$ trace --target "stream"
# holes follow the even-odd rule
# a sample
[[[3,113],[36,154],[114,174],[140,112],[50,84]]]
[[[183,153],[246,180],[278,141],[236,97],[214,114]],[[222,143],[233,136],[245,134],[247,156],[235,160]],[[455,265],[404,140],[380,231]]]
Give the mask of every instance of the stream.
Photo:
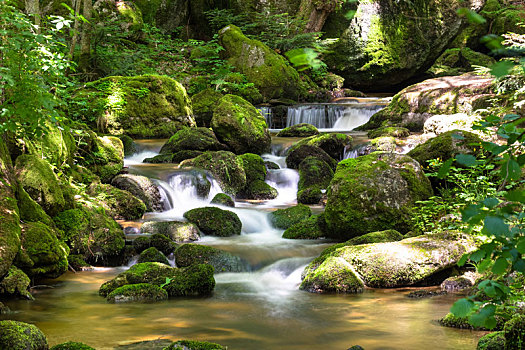
[[[312,294],[298,289],[304,267],[325,248],[334,243],[326,240],[286,240],[281,238],[283,230],[274,229],[267,218],[270,211],[295,204],[298,178],[297,171],[285,168],[283,151],[297,139],[273,137],[272,153],[262,157],[280,165],[282,169],[270,170],[266,181],[279,190],[279,195],[276,199],[264,202],[238,201],[235,208],[226,208],[238,214],[243,226],[241,236],[222,238],[205,236],[197,243],[213,246],[230,252],[243,258],[249,265],[249,272],[215,274],[216,287],[212,296],[204,298],[178,298],[151,304],[108,304],[98,293],[99,286],[130,266],[103,268],[77,273],[69,272],[57,279],[43,282],[47,287],[33,290],[36,301],[13,300],[6,303],[14,312],[8,318],[36,324],[47,336],[51,345],[69,341],[80,341],[98,349],[109,349],[139,341],[165,338],[174,340],[189,339],[215,342],[234,350],[238,349],[301,350],[305,349],[344,350],[357,343],[366,349],[474,349],[482,332],[441,327],[436,321],[447,313],[457,296],[447,295],[424,299],[409,299],[406,294],[417,288],[389,289],[367,289],[364,293],[355,295],[328,295]],[[214,181],[209,198],[199,199],[194,188],[187,184],[188,170],[179,170],[175,164],[143,164],[142,159],[156,155],[165,140],[144,140],[139,142],[144,151],[124,160],[129,172],[150,177],[161,187],[168,211],[146,214],[144,220],[180,220],[186,210],[206,205],[221,188]],[[365,138],[362,133],[349,133],[358,140]],[[313,207],[313,212],[322,212],[322,207]]]

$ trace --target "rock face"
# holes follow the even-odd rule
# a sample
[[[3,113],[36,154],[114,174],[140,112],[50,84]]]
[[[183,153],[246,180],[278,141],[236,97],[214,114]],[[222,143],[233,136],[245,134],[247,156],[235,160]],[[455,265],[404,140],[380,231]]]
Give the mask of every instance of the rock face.
[[[161,202],[161,198],[159,190],[155,184],[147,177],[136,175],[124,174],[126,175],[119,175],[112,180],[112,185],[118,188],[129,192],[141,200],[145,204],[148,211],[162,211],[163,207]]]
[[[229,25],[219,31],[219,39],[221,44],[225,50],[225,55],[229,63],[246,76],[249,82],[253,83],[255,86],[267,100],[277,98],[290,98],[295,100],[299,100],[306,96],[308,87],[301,79],[297,71],[289,65],[284,58],[273,51],[264,44],[258,41],[247,38],[237,26]]]
[[[336,292],[354,293],[356,289],[356,279],[363,282],[367,287],[382,288],[390,288],[414,285],[423,282],[439,272],[456,265],[463,254],[475,250],[475,245],[471,237],[458,233],[446,232],[438,234],[426,235],[406,239],[396,242],[368,244],[352,246],[344,246],[322,254],[306,267],[303,273],[304,278],[300,288],[310,291],[321,292]],[[345,282],[336,284],[338,288],[334,289],[334,280]]]
[[[49,349],[47,339],[40,329],[33,325],[27,323],[16,321],[6,320],[8,321],[0,321],[0,348],[14,350],[25,350],[29,349],[34,350],[45,350]]]
[[[146,75],[131,77],[109,77],[87,84],[73,96],[73,101],[79,102],[86,101],[90,109],[77,111],[80,115],[84,115],[85,121],[101,131],[116,135],[126,134],[136,138],[149,138],[153,137],[162,138],[170,137],[177,131],[185,126],[195,126],[190,100],[183,86],[175,80],[163,76]],[[76,107],[72,105],[73,111]]]
[[[340,162],[329,188],[325,215],[329,234],[334,238],[349,239],[370,232],[388,229],[395,229],[402,233],[407,233],[411,229],[410,216],[410,210],[415,201],[427,199],[433,192],[429,181],[425,176],[419,164],[408,156],[390,153],[375,152],[369,155],[347,160]]]
[[[271,139],[265,119],[254,106],[239,96],[231,95],[225,95],[219,102],[217,106],[214,110],[211,122],[211,126],[216,135],[219,140],[229,146],[235,154],[252,153],[261,154],[269,151],[271,142]]]
[[[425,0],[410,3],[379,0],[372,0],[359,3],[354,17],[342,32],[338,41],[324,60],[333,72],[343,77],[349,86],[371,90],[387,88],[400,83],[429,68],[447,46],[461,30],[462,18],[455,12],[461,7],[470,7],[479,10],[483,1],[472,1],[468,4],[464,4],[459,1],[439,0],[435,1]]]
[[[442,114],[469,113],[478,108],[483,107],[486,100],[493,96],[491,87],[494,78],[483,76],[478,76],[470,74],[465,74],[459,76],[435,78],[426,80],[420,83],[407,87],[393,97],[388,106],[372,116],[370,120],[358,129],[364,130],[373,129],[385,126],[402,126],[414,131],[422,131],[425,121],[433,115]]]

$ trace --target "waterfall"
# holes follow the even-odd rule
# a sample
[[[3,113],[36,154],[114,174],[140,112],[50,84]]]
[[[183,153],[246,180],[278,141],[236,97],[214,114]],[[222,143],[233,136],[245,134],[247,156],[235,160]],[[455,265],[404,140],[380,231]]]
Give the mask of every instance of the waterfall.
[[[265,117],[268,128],[271,129],[273,128],[273,113],[271,107],[265,106],[259,106],[261,107],[257,107],[257,108],[261,114]]]

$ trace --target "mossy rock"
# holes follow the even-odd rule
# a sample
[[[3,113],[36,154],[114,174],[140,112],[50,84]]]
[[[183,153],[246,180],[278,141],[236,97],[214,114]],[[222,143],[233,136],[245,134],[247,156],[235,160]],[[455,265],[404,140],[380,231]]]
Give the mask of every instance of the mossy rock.
[[[479,339],[478,344],[476,350],[497,350],[506,349],[506,344],[505,333],[502,331],[495,332],[489,333]]]
[[[49,227],[41,223],[26,223],[22,225],[22,248],[17,259],[17,263],[29,276],[41,278],[43,277],[56,278],[66,272],[68,267],[67,257],[69,253],[69,248],[62,242],[57,239],[57,233]]]
[[[185,151],[180,151],[172,155],[171,162],[174,163],[180,163],[185,160],[195,158],[204,153],[200,151],[184,150]]]
[[[279,137],[308,137],[313,136],[319,134],[318,129],[314,126],[310,124],[306,123],[302,123],[293,125],[282,130],[276,135]]]
[[[229,146],[234,153],[238,154],[251,153],[260,154],[269,152],[271,143],[271,139],[265,119],[253,105],[239,96],[231,95],[225,95],[219,102],[217,106],[214,110],[211,122],[211,126],[217,137],[221,142]]]
[[[312,215],[311,209],[307,205],[299,204],[296,206],[284,209],[279,209],[270,213],[269,218],[273,226],[277,228],[283,229],[287,229],[293,225],[302,221],[308,218]]]
[[[124,147],[122,142],[118,137],[106,136],[104,137],[97,137],[95,140],[95,145],[91,151],[92,151],[84,160],[84,164],[90,168],[93,173],[99,176],[102,182],[109,183],[113,177],[120,173],[123,167],[124,151]]]
[[[143,201],[139,199],[127,191],[122,190],[108,184],[93,184],[89,189],[89,194],[95,197],[98,203],[106,210],[108,215],[116,219],[132,220],[141,219],[146,211],[146,206]]]
[[[1,302],[0,303],[0,315],[8,314],[12,312],[11,311],[9,307],[5,305]]]
[[[504,328],[504,335],[506,343],[505,350],[520,350],[525,349],[525,316],[520,314],[516,314],[510,320],[505,323]]]
[[[162,350],[227,350],[227,347],[214,343],[208,342],[188,340],[180,340],[173,343],[167,347]]]
[[[466,329],[479,330],[481,329],[473,326],[468,322],[468,318],[466,317],[458,317],[451,313],[449,313],[439,320],[440,325],[447,327],[462,329]]]
[[[299,203],[308,204],[317,204],[321,199],[323,190],[327,189],[334,175],[334,172],[330,166],[324,161],[314,157],[307,157],[300,163],[299,168],[298,199],[297,199]]]
[[[217,152],[206,152],[196,158],[182,162],[180,166],[183,167],[194,167],[206,170],[218,181],[223,191],[228,194],[234,195],[245,187],[246,183],[246,174],[244,170],[242,159],[236,157],[233,153],[226,151],[219,151]]]
[[[94,268],[93,267],[85,261],[83,256],[81,255],[76,254],[72,254],[68,256],[68,265],[74,269],[76,271],[90,270]]]
[[[440,76],[459,75],[468,72],[473,71],[475,67],[473,66],[478,66],[489,67],[497,62],[495,59],[485,54],[473,50],[467,47],[463,48],[453,48],[445,50],[428,71],[435,76]]]
[[[364,285],[360,278],[356,273],[352,265],[340,257],[330,257],[326,259],[316,268],[314,272],[306,275],[301,284],[300,289],[318,293],[361,293],[364,289]]]
[[[235,203],[233,199],[231,197],[224,193],[217,193],[219,194],[215,195],[213,199],[211,200],[211,204],[223,205],[224,206],[231,207],[235,207]]]
[[[7,320],[5,321],[0,321],[0,348],[12,350],[46,350],[49,348],[46,336],[44,335],[42,331],[32,324],[16,321]]]
[[[136,238],[133,242],[133,247],[137,253],[141,254],[140,253],[148,248],[153,247],[157,249],[166,255],[169,255],[176,249],[177,245],[171,239],[164,235],[159,233],[154,233],[156,234],[141,236]]]
[[[191,223],[178,221],[149,221],[144,223],[141,227],[141,233],[157,234],[161,234],[167,237],[176,242],[182,242],[195,241],[200,239],[198,228],[196,225]]]
[[[17,204],[19,209],[20,215],[20,219],[26,222],[40,222],[46,225],[54,228],[55,224],[51,218],[36,201],[33,200],[23,188],[22,186],[19,186],[16,192]]]
[[[174,154],[161,154],[153,157],[145,158],[142,163],[161,164],[172,163],[173,155]]]
[[[260,180],[256,180],[247,185],[246,187],[242,192],[238,194],[237,198],[259,200],[269,200],[277,198],[278,194],[278,191],[264,181]]]
[[[138,145],[136,144],[130,136],[126,135],[120,135],[118,138],[122,141],[124,153],[124,157],[128,157],[136,153],[138,153],[139,149]]]
[[[97,207],[82,207],[77,209],[71,209],[63,212],[56,216],[54,220],[58,228],[64,232],[64,238],[70,247],[73,254],[80,254],[89,262],[107,264],[111,265],[115,264],[119,264],[118,258],[124,247],[125,243],[125,237],[121,227],[111,218],[106,214],[103,208]]]
[[[289,65],[285,58],[276,53],[265,45],[259,41],[250,39],[243,35],[242,31],[237,27],[233,25],[229,25],[219,31],[219,42],[225,49],[224,53],[227,59],[228,63],[235,67],[237,71],[245,75],[250,83],[254,85],[267,100],[284,97],[299,100],[307,96],[310,86],[302,81],[297,71]]]
[[[202,127],[197,127],[195,128],[183,128],[173,135],[162,147],[160,151],[161,154],[173,154],[182,151],[214,151],[225,150],[225,146],[221,144],[215,135],[210,129]]]
[[[214,267],[215,273],[228,272],[241,272],[246,271],[246,265],[242,259],[230,253],[213,247],[195,244],[184,244],[175,251],[175,262],[178,267],[185,267],[196,264],[208,264]]]
[[[380,137],[385,137],[385,136],[389,137],[402,138],[408,137],[410,135],[410,131],[406,128],[400,127],[382,127],[372,130],[370,130],[367,134],[368,138],[373,139]]]
[[[325,236],[326,223],[323,214],[318,215],[313,215],[293,225],[284,231],[282,238],[289,239],[316,239],[321,238]]]
[[[208,88],[192,96],[191,100],[192,100],[194,116],[197,126],[202,127],[210,127],[211,120],[213,115],[213,111],[223,96],[224,95],[212,88]]]
[[[50,348],[50,350],[96,350],[96,349],[86,344],[80,342],[76,342],[70,341],[68,342],[56,345]]]
[[[325,212],[328,231],[331,237],[345,240],[371,232],[388,229],[395,229],[402,233],[410,231],[412,227],[411,210],[416,201],[423,200],[432,195],[432,188],[428,179],[417,162],[408,156],[389,153],[376,152],[369,155],[351,159],[347,159],[339,163],[337,170],[329,187],[327,203]]]
[[[163,287],[168,293],[169,297],[190,296],[206,296],[211,294],[215,286],[215,280],[213,276],[214,269],[211,265],[203,264],[196,264],[183,268],[177,269],[177,271],[170,279],[169,283]]]
[[[40,137],[36,137],[26,136],[24,139],[24,144],[28,153],[41,157],[53,165],[59,167],[66,165],[72,165],[77,146],[70,127],[63,124],[53,123],[47,119],[44,123],[45,130]]]
[[[259,155],[251,153],[246,153],[237,157],[241,159],[246,175],[246,181],[248,185],[254,181],[259,180],[264,181],[266,177],[267,171],[265,166],[264,161]]]
[[[161,196],[159,190],[152,180],[144,176],[125,174],[116,176],[112,181],[111,184],[119,189],[127,191],[142,201],[146,206],[147,211],[163,211],[163,206],[161,202]]]
[[[32,300],[33,298],[29,291],[29,287],[31,282],[30,278],[21,270],[12,264],[7,274],[0,281],[0,295],[8,296],[21,297]]]
[[[169,261],[168,260],[164,254],[154,247],[150,247],[141,252],[138,259],[137,263],[152,262],[157,262],[169,265]]]
[[[326,196],[326,190],[322,188],[318,185],[313,185],[304,189],[297,191],[297,202],[303,204],[308,204],[315,205],[320,203]]]
[[[143,303],[148,302],[154,302],[166,300],[168,299],[168,293],[164,289],[159,286],[147,283],[141,283],[139,284],[131,284],[125,285],[114,290],[106,297],[107,301],[111,303],[141,302]]]
[[[327,153],[332,158],[337,161],[341,159],[346,149],[352,147],[352,137],[348,135],[340,133],[322,133],[322,134],[311,136],[297,142],[289,149],[288,154],[292,153],[295,149],[300,147],[304,145],[317,147],[321,149]]]
[[[481,140],[478,135],[466,131],[458,130],[452,130],[436,136],[436,137],[430,139],[424,143],[417,146],[408,153],[408,155],[416,160],[422,165],[426,165],[429,160],[434,159],[441,159],[443,162],[461,153],[463,154],[478,155],[481,151]]]
[[[387,136],[383,136],[370,140],[370,144],[372,145],[372,149],[375,151],[389,152],[392,153],[396,151],[396,142],[394,137]]]
[[[297,147],[293,147],[288,153],[286,160],[287,168],[298,169],[303,160],[309,157],[313,157],[325,162],[327,164],[333,169],[336,169],[337,161],[334,159],[327,153],[319,147],[310,145],[303,144]]]
[[[356,245],[377,243],[390,242],[400,241],[404,238],[402,234],[395,230],[387,230],[381,231],[371,232],[361,236],[355,237],[344,243],[347,245]]]
[[[53,216],[66,209],[68,210],[66,200],[64,197],[64,190],[72,191],[61,186],[59,181],[48,162],[35,155],[26,154],[18,157],[16,161],[16,169],[17,177],[24,190],[28,193],[30,197],[40,205],[48,215]]]
[[[84,117],[86,122],[94,128],[98,127],[101,131],[116,135],[124,134],[136,138],[165,138],[170,137],[184,126],[195,126],[190,100],[183,86],[176,81],[166,76],[145,75],[130,77],[107,77],[87,84],[73,94],[72,99],[74,103],[70,103],[70,110],[86,104],[90,107],[76,112]]]
[[[235,235],[240,235],[242,226],[242,224],[237,214],[230,211],[224,210],[214,207],[205,207],[203,208],[198,208],[190,210],[184,213],[184,217],[189,221],[196,224],[204,234],[209,235],[223,237],[227,237]]]

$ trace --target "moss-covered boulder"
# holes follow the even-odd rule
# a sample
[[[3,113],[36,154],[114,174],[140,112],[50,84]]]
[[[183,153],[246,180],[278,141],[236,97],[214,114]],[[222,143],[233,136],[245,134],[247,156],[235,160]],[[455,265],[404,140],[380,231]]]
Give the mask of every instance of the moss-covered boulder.
[[[261,42],[247,38],[237,26],[229,25],[219,31],[219,42],[226,49],[224,53],[229,63],[246,76],[249,82],[253,84],[267,100],[282,97],[297,100],[303,99],[307,94],[309,86],[302,81],[297,71],[289,65],[285,58],[276,53]]]
[[[247,183],[245,187],[241,192],[237,194],[237,198],[244,199],[267,200],[276,198],[278,194],[277,190],[269,185],[265,181],[267,170],[263,159],[258,155],[250,153],[247,153],[242,155],[238,156],[241,160],[246,174]]]
[[[352,19],[332,17],[336,22],[331,26],[341,28],[334,33],[340,36],[323,59],[331,70],[345,79],[345,84],[361,89],[375,90],[388,88],[405,81],[430,67],[443,51],[459,32],[464,19],[458,16],[456,12],[460,7],[470,6],[459,1],[437,0],[439,1],[421,0],[412,4],[373,0],[358,3],[355,14]],[[479,11],[480,4],[471,7]]]
[[[74,113],[75,109],[83,108],[76,113],[83,116],[83,121],[100,130],[115,135],[125,134],[135,138],[165,138],[170,137],[184,126],[195,126],[190,100],[183,86],[176,81],[166,76],[145,75],[130,77],[107,77],[88,84],[76,91],[72,98],[73,102],[70,106]]]
[[[278,194],[278,191],[264,181],[260,180],[255,180],[246,186],[244,190],[237,194],[237,198],[242,199],[265,200],[269,200],[277,198]]]
[[[30,278],[21,270],[13,265],[12,265],[9,270],[7,274],[0,281],[0,295],[8,296],[21,297],[28,299],[33,299],[33,298],[28,290],[31,282]]]
[[[58,240],[56,232],[44,224],[40,223],[26,223],[22,225],[22,237],[21,241],[22,247],[17,258],[17,263],[30,277],[42,277],[55,278],[67,271],[68,264],[67,259],[69,250],[65,243]]]
[[[217,193],[219,194],[215,195],[213,199],[211,200],[211,204],[223,205],[224,206],[231,207],[235,207],[235,203],[233,199],[231,197],[224,193]]]
[[[83,255],[87,262],[110,264],[119,264],[118,258],[125,245],[125,237],[121,227],[111,218],[106,214],[104,209],[99,207],[82,207],[75,209],[71,209],[63,212],[56,216],[54,220],[58,228],[64,232],[64,239],[71,248],[71,253]]]
[[[355,237],[351,239],[343,244],[350,245],[356,245],[377,243],[392,242],[399,241],[403,239],[403,235],[395,230],[386,230],[382,231],[371,232],[361,236]]]
[[[215,286],[215,280],[213,276],[214,269],[211,265],[203,264],[197,264],[184,268],[177,269],[176,273],[171,278],[168,284],[164,288],[170,297],[189,296],[206,296],[211,294]]]
[[[318,129],[314,126],[310,124],[306,123],[302,123],[293,125],[282,130],[276,135],[279,137],[308,137],[313,136],[319,134]]]
[[[180,340],[173,343],[167,347],[162,350],[177,350],[181,349],[190,350],[227,350],[227,348],[219,344],[208,342],[188,340]]]
[[[241,154],[249,152],[259,154],[269,152],[270,148],[271,140],[265,118],[259,112],[254,106],[239,96],[231,95],[225,95],[219,102],[214,110],[211,122],[211,126],[217,137],[221,142],[229,146],[235,154]]]
[[[510,320],[505,323],[504,328],[504,333],[506,345],[505,349],[508,350],[514,349],[519,350],[525,349],[525,316],[521,314],[516,314]]]
[[[124,155],[126,157],[128,157],[138,152],[139,151],[139,147],[133,140],[130,136],[126,135],[121,135],[117,137],[122,141],[123,145]]]
[[[17,158],[15,168],[18,180],[23,188],[33,200],[37,202],[45,211],[48,215],[53,216],[66,209],[68,204],[64,195],[64,190],[69,190],[62,186],[48,162],[35,155],[22,155]]]
[[[240,235],[242,226],[242,224],[237,214],[230,211],[220,209],[216,207],[206,207],[202,208],[198,208],[190,210],[184,213],[184,217],[189,221],[196,224],[198,227],[204,234],[209,235],[223,237],[227,237],[235,235]]]
[[[70,127],[66,125],[45,121],[45,130],[41,136],[37,138],[27,135],[24,139],[24,144],[27,152],[41,157],[46,160],[51,164],[59,167],[67,164],[72,166],[74,155],[77,149],[77,147]]]
[[[367,134],[368,138],[373,139],[380,137],[387,137],[404,138],[409,136],[410,135],[410,131],[406,128],[400,127],[382,127],[372,130],[370,130]]]
[[[246,175],[246,181],[248,184],[256,180],[260,180],[264,181],[266,177],[267,171],[265,166],[264,161],[259,155],[251,153],[246,153],[237,157],[241,159]]]
[[[436,136],[430,139],[424,143],[417,146],[408,153],[408,155],[418,161],[422,165],[426,165],[429,160],[438,158],[444,161],[454,157],[460,153],[474,155],[478,154],[481,150],[481,139],[477,135],[470,132],[459,130],[452,130]]]
[[[308,157],[312,157],[324,162],[329,165],[332,169],[336,169],[337,161],[322,149],[316,146],[303,144],[297,147],[293,147],[288,153],[286,159],[286,164],[288,168],[294,169],[298,169],[300,164]]]
[[[97,203],[105,209],[108,215],[116,219],[133,220],[140,219],[146,211],[146,206],[143,201],[139,199],[127,191],[122,190],[108,184],[92,184],[89,188],[89,194],[93,196],[97,201]]]
[[[49,349],[47,339],[40,329],[31,324],[17,321],[5,320],[7,321],[0,321],[0,348],[12,350],[45,350]]]
[[[148,248],[153,247],[160,251],[165,255],[169,255],[177,248],[177,244],[165,235],[160,233],[156,233],[151,235],[146,235],[138,237],[133,241],[133,247],[136,253],[140,253]]]
[[[449,232],[444,233],[420,236],[406,239],[396,242],[368,244],[349,246],[344,246],[322,253],[320,257],[313,260],[303,271],[304,279],[301,285],[301,289],[311,290],[319,273],[323,273],[325,279],[330,280],[333,273],[337,276],[337,269],[322,272],[317,270],[329,259],[329,264],[347,270],[351,267],[367,287],[386,288],[408,286],[417,284],[429,279],[434,275],[448,268],[455,266],[464,253],[473,251],[476,247],[471,237],[459,233]],[[316,287],[315,290],[323,290]]]
[[[270,213],[269,218],[273,226],[277,228],[283,229],[287,229],[293,225],[302,221],[306,219],[312,215],[311,209],[307,206],[302,204],[298,204],[297,206],[291,207],[284,209],[279,209]]]
[[[152,262],[157,262],[169,265],[169,261],[168,260],[164,254],[154,247],[150,247],[141,252],[138,259],[137,263]]]
[[[443,53],[429,69],[428,72],[434,76],[438,77],[443,76],[460,75],[474,70],[475,66],[489,67],[497,62],[495,59],[485,54],[473,50],[467,47],[463,48],[454,48],[445,50]]]
[[[68,263],[69,267],[73,269],[75,271],[86,271],[93,270],[93,266],[86,262],[84,256],[77,254],[70,254],[68,257]]]
[[[283,232],[282,238],[289,239],[317,239],[325,236],[326,224],[324,217],[324,213],[319,215],[313,215],[291,226]]]
[[[16,193],[17,204],[19,209],[20,215],[20,219],[25,222],[40,222],[46,224],[47,226],[54,227],[54,223],[50,216],[46,213],[40,205],[30,197],[28,193],[24,190],[22,186],[18,186]]]
[[[159,190],[152,180],[144,176],[125,174],[116,176],[112,181],[111,184],[119,189],[127,191],[139,199],[145,204],[148,211],[163,211],[163,206],[161,202],[161,196]]]
[[[412,226],[411,219],[411,209],[416,201],[423,200],[433,195],[430,183],[417,162],[408,156],[390,153],[375,152],[369,155],[347,160],[340,162],[329,188],[326,208],[325,212],[328,231],[333,238],[348,239],[370,232],[388,229],[395,229],[402,233],[409,232]]]
[[[96,137],[95,141],[90,153],[84,159],[84,164],[89,167],[92,172],[100,177],[101,181],[107,183],[121,171],[123,167],[124,152],[123,143],[118,137],[106,136],[104,137]]]
[[[480,338],[478,342],[476,350],[498,350],[507,349],[506,344],[505,333],[502,331],[495,332],[489,333]]]
[[[215,135],[210,129],[202,127],[195,128],[183,128],[173,135],[162,147],[160,151],[161,154],[173,154],[184,150],[199,151],[217,151],[226,149],[225,145],[221,144]]]
[[[147,283],[143,283],[139,284],[133,284],[125,285],[116,289],[109,294],[106,298],[108,302],[113,303],[140,302],[144,303],[147,302],[155,302],[169,299],[168,298],[168,293],[164,289],[159,286]]]
[[[96,350],[96,349],[86,344],[80,342],[76,342],[70,341],[69,342],[58,344],[50,348],[50,350]]]
[[[364,289],[364,285],[362,281],[352,265],[342,258],[334,256],[330,256],[317,266],[315,270],[307,272],[299,288],[310,292],[321,293],[361,293]]]
[[[372,151],[376,151],[389,152],[391,153],[396,151],[397,146],[396,145],[396,141],[394,137],[384,136],[373,139],[370,142],[372,150]]]
[[[213,247],[195,244],[184,244],[175,251],[175,262],[178,267],[185,267],[196,264],[208,264],[214,267],[215,273],[226,272],[239,272],[246,271],[246,264],[241,258],[230,253]]]
[[[192,101],[194,116],[197,126],[202,127],[210,127],[211,120],[213,115],[213,111],[223,96],[224,95],[212,88],[208,88],[192,96]]]
[[[492,88],[493,79],[489,76],[480,76],[472,74],[465,74],[460,76],[429,79],[406,88],[395,95],[387,107],[373,115],[367,123],[359,127],[360,130],[367,130],[387,126],[398,126],[405,127],[412,131],[422,131],[425,121],[433,115],[438,114],[442,115],[460,113],[469,113],[478,108],[484,107],[488,99],[493,97]]]
[[[183,167],[194,167],[206,170],[218,181],[223,191],[228,194],[234,195],[245,187],[246,183],[246,174],[244,170],[242,159],[236,157],[233,153],[226,151],[219,151],[217,152],[206,152],[196,158],[182,162],[180,166]]]
[[[302,161],[299,166],[299,181],[298,185],[297,202],[305,204],[318,204],[329,185],[334,175],[332,168],[324,161],[314,157],[308,157]]]
[[[345,150],[352,146],[352,137],[348,135],[341,133],[322,133],[322,134],[311,136],[297,142],[288,150],[288,154],[292,153],[295,149],[305,145],[311,146],[318,147],[327,153],[329,156],[338,161],[341,160]]]
[[[200,239],[198,228],[195,224],[190,223],[186,222],[174,221],[149,221],[144,223],[141,227],[141,233],[157,234],[161,234],[172,239],[173,241],[178,242],[182,242],[195,241]]]

